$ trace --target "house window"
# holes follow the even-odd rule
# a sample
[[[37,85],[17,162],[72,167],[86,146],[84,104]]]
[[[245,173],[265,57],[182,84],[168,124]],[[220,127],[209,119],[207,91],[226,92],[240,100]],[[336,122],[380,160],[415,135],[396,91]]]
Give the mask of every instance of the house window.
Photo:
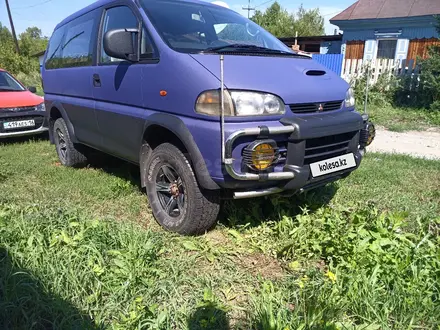
[[[397,40],[378,40],[378,46],[377,59],[395,59],[396,50],[397,44]]]
[[[313,53],[320,53],[320,45],[319,43],[317,44],[305,44],[301,45],[301,50],[306,52]]]

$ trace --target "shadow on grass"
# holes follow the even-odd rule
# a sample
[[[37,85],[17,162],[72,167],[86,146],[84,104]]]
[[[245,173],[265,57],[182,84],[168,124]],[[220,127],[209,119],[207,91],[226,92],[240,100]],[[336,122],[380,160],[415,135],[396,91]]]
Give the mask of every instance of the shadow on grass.
[[[42,141],[47,141],[49,144],[49,133],[45,132],[37,135],[21,136],[22,137],[4,138],[0,139],[0,145],[8,145],[24,143],[33,141],[37,142]]]
[[[60,298],[48,293],[46,288],[41,285],[32,273],[25,269],[18,268],[5,248],[0,248],[0,328],[5,330],[22,329],[100,329],[94,325],[91,320],[72,305]]]
[[[130,182],[132,185],[136,186],[139,190],[143,190],[141,186],[140,173],[139,166],[133,164],[102,152],[93,150],[87,155],[89,162],[88,167],[102,170],[108,174],[115,176]]]
[[[216,304],[208,304],[204,306],[197,308],[190,316],[188,320],[188,330],[229,330],[230,328],[229,320],[226,312],[216,307]]]
[[[303,212],[304,209],[307,209],[309,213],[313,213],[318,209],[329,204],[333,198],[337,191],[338,187],[336,183],[332,183],[322,187],[320,187],[302,194],[298,194],[288,197],[280,195],[275,195],[252,199],[226,201],[223,206],[219,218],[221,223],[228,227],[258,227],[263,221],[278,219],[284,215],[292,217]]]

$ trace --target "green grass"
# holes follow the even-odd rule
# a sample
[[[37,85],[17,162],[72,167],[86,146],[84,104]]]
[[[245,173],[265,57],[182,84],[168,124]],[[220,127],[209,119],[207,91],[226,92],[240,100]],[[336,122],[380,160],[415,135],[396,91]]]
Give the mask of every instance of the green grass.
[[[424,109],[406,108],[393,107],[388,105],[382,106],[369,106],[369,113],[372,120],[375,124],[382,126],[390,130],[400,132],[412,130],[425,130],[429,128],[433,128],[440,129],[440,112],[437,112]]]
[[[289,198],[274,197],[226,203],[217,229],[201,237],[182,237],[163,231],[151,217],[146,196],[140,190],[137,169],[125,163],[107,158],[100,164],[79,170],[60,167],[53,147],[43,140],[32,141],[20,140],[0,146],[0,329],[7,329],[281,329],[438,329],[440,322],[440,162],[414,159],[405,156],[368,154],[359,170],[347,179],[308,194]]]

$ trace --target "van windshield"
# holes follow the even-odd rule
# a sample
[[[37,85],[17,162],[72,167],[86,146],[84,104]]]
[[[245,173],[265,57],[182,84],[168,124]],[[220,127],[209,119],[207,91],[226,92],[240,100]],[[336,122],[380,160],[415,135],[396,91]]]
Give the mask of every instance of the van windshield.
[[[296,54],[275,37],[250,20],[231,10],[222,7],[182,1],[152,0],[142,0],[141,3],[158,32],[171,48],[181,52],[192,53],[208,51],[248,52],[259,53],[267,49],[294,55]]]
[[[24,91],[25,89],[19,82],[14,79],[11,75],[4,71],[0,71],[0,92],[8,91]]]

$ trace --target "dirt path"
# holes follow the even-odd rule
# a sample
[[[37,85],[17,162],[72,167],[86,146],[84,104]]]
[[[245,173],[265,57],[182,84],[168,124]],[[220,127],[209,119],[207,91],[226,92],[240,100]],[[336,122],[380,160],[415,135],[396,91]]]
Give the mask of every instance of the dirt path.
[[[436,131],[422,131],[424,132],[413,131],[401,133],[393,132],[379,128],[377,131],[377,135],[375,140],[371,146],[367,150],[373,152],[381,152],[407,154],[416,157],[432,159],[440,159],[440,132]]]

